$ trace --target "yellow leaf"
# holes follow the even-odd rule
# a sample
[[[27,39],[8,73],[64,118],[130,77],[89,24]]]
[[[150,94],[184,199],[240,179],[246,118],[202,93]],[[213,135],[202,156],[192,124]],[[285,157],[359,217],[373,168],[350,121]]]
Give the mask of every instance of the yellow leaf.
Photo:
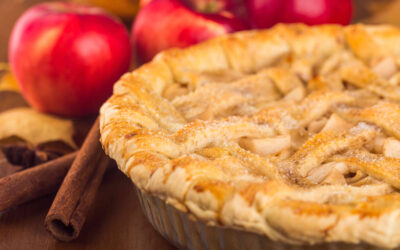
[[[9,64],[4,62],[0,62],[0,91],[4,90],[8,90],[15,91],[19,92],[19,88],[15,78],[12,74],[10,70]]]
[[[15,108],[10,110],[0,113],[0,140],[12,136],[16,136],[21,138],[34,145],[47,142],[60,140],[71,146],[72,148],[76,149],[77,147],[73,139],[74,128],[72,120],[61,119],[57,117],[41,113],[30,108]]]
[[[0,91],[4,90],[8,90],[15,91],[19,92],[19,88],[15,78],[12,74],[11,72],[7,72],[1,77],[0,84]]]

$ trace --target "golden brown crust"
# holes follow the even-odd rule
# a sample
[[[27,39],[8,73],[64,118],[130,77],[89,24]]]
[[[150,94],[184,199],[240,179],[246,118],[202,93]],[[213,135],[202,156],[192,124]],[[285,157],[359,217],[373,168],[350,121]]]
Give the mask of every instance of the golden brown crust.
[[[296,25],[279,25],[266,31],[247,31],[221,37],[184,49],[173,49],[160,53],[153,61],[122,77],[114,86],[114,95],[101,107],[101,141],[107,154],[117,161],[119,167],[140,189],[158,196],[182,210],[208,223],[243,229],[264,234],[272,239],[296,244],[344,241],[351,243],[365,242],[376,246],[395,247],[400,246],[400,196],[395,188],[399,188],[400,164],[397,155],[400,136],[399,127],[400,94],[397,65],[400,57],[400,30],[389,26],[371,26],[357,25],[345,27],[330,25],[311,27]]]

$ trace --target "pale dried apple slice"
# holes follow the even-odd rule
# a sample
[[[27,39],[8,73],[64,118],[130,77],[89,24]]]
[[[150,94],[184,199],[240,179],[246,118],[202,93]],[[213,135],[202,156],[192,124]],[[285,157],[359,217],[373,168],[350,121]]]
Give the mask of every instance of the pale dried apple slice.
[[[306,91],[304,87],[303,86],[299,86],[290,91],[284,98],[284,100],[289,101],[300,101],[305,98],[306,92]]]
[[[263,156],[276,154],[286,149],[290,148],[291,143],[291,139],[290,135],[282,135],[284,136],[279,136],[275,137],[258,139],[244,138],[243,138],[239,141],[239,145],[242,147],[255,153]]]
[[[352,124],[346,121],[334,113],[330,117],[323,128],[322,127],[322,131],[332,131],[336,132],[345,131],[351,128],[352,126]]]
[[[387,138],[384,140],[383,147],[383,153],[385,157],[400,158],[400,141],[399,141],[394,138]]]
[[[398,70],[395,59],[393,57],[389,56],[382,59],[374,65],[372,69],[376,74],[382,78],[387,80],[391,78],[397,71]]]
[[[345,185],[346,183],[346,181],[344,177],[338,170],[334,169],[332,169],[328,175],[322,182],[322,184],[330,184],[335,185],[333,184],[340,185]]]

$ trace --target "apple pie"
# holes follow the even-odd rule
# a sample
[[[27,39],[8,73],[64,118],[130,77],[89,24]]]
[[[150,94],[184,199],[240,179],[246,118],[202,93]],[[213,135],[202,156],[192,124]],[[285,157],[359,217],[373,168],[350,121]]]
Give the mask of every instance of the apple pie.
[[[194,223],[201,223],[206,227],[213,227],[245,234],[286,245],[355,244],[392,248],[400,245],[400,30],[390,26],[351,25],[346,27],[331,25],[310,27],[299,24],[289,25],[278,25],[268,30],[241,32],[216,38],[185,49],[170,49],[159,54],[149,63],[123,76],[115,85],[113,95],[101,108],[101,141],[107,154],[116,161],[120,169],[131,179],[141,193],[155,197],[169,208],[151,216],[154,224],[168,239],[176,238],[165,221],[174,209]],[[189,232],[185,231],[186,237],[194,237],[180,244],[193,249],[199,244],[205,246],[208,237],[220,242],[224,237],[205,235],[198,231]],[[175,224],[176,235],[183,231]],[[183,228],[194,229],[185,222]]]

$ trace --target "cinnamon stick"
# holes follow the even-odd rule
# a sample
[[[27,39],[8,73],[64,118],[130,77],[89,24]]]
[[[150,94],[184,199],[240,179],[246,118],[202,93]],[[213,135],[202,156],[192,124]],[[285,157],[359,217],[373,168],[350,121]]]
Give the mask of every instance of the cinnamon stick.
[[[102,180],[105,171],[110,162],[110,160],[104,153],[101,145],[99,141],[100,136],[99,127],[99,120],[97,119],[84,142],[76,158],[66,176],[61,186],[45,219],[45,226],[52,234],[56,238],[63,241],[69,241],[74,239],[78,236],[85,221],[89,209],[94,201],[97,190]]]
[[[0,212],[5,210],[23,203],[56,191],[63,179],[76,156],[77,153],[72,153],[29,169],[12,174],[2,178],[0,178]]]

